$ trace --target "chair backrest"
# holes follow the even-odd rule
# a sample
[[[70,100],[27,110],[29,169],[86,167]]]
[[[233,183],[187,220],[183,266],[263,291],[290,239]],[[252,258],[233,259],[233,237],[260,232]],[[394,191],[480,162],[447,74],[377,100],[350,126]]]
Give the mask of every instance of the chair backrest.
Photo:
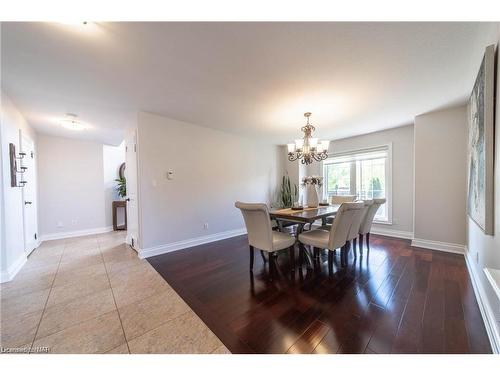
[[[364,218],[365,210],[365,203],[363,200],[359,200],[355,202],[358,203],[362,203],[362,205],[360,209],[356,211],[353,217],[350,229],[347,237],[347,241],[353,240],[353,239],[357,238],[359,233],[360,227]]]
[[[362,217],[360,225],[359,229],[358,227],[358,231],[360,234],[362,226],[365,222],[366,217],[370,208],[373,204],[373,199],[368,199],[370,200],[364,200],[364,205]]]
[[[333,221],[332,226],[330,230],[329,243],[329,249],[332,250],[342,247],[346,243],[348,234],[355,215],[364,208],[364,202],[345,202],[347,203],[342,203]]]
[[[373,205],[369,206],[365,216],[362,223],[360,227],[359,234],[366,234],[370,232],[373,220],[379,208],[382,204],[386,203],[386,199],[384,198],[380,198],[382,199],[373,199]]]
[[[332,195],[329,197],[331,205],[332,204],[340,204],[348,202],[354,202],[356,199],[356,195]]]
[[[271,251],[273,250],[272,231],[272,227],[267,205],[260,203],[245,203],[237,201],[234,206],[241,210],[244,219],[248,234],[249,245],[258,248],[256,249]]]

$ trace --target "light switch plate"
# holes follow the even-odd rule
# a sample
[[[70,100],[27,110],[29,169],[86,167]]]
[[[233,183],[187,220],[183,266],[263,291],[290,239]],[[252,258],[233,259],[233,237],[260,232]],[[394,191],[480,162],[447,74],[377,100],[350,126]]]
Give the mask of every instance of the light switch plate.
[[[174,172],[172,171],[167,171],[167,174],[166,175],[168,180],[173,180],[174,178]]]

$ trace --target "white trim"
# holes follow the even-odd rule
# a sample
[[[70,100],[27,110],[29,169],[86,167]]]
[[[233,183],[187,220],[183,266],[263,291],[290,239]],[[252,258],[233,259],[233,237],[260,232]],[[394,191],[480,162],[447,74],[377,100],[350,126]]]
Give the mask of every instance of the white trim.
[[[372,227],[370,231],[370,233],[378,235],[381,235],[391,237],[407,239],[413,239],[413,232],[394,230],[395,229],[378,228]]]
[[[27,261],[27,257],[25,253],[23,252],[13,264],[6,270],[5,271],[1,271],[0,276],[0,283],[8,282],[12,280],[24,265]]]
[[[192,247],[207,243],[213,242],[229,238],[246,234],[247,232],[245,228],[242,228],[218,233],[194,238],[171,243],[152,247],[144,249],[140,249],[138,252],[140,258],[142,259],[157,255]]]
[[[474,292],[481,314],[493,353],[500,354],[500,334],[497,330],[495,316],[488,302],[487,296],[482,286],[482,284],[475,270],[474,264],[467,250],[464,255],[466,263],[472,282]]]
[[[493,276],[492,271],[496,273],[499,271],[491,268],[484,268],[483,271],[485,274],[487,278],[499,300],[500,302],[500,281],[496,280],[494,274]]]
[[[446,252],[452,253],[463,254],[465,253],[465,245],[451,243],[421,239],[416,238],[412,240],[411,246],[418,247]]]
[[[62,232],[42,235],[40,238],[41,242],[49,240],[52,240],[68,238],[82,236],[97,234],[105,233],[113,231],[113,226],[108,226],[110,227],[106,227],[87,229],[77,231],[67,232]]]

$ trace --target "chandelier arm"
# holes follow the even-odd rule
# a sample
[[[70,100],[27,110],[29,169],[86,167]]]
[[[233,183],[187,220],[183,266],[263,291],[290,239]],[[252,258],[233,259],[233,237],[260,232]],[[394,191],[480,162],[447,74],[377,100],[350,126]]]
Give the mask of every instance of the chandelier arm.
[[[295,161],[302,158],[304,154],[297,152],[293,153],[289,153],[288,156],[288,160],[291,161]]]

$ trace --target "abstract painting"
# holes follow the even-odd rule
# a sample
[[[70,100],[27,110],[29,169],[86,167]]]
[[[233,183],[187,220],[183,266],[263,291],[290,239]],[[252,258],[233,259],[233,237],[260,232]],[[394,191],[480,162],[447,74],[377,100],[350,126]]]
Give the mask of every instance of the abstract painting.
[[[469,100],[468,105],[468,166],[469,170],[468,189],[468,216],[487,234],[493,234],[493,191],[494,129],[494,87],[495,83],[494,70],[494,46],[488,46],[486,50]]]

